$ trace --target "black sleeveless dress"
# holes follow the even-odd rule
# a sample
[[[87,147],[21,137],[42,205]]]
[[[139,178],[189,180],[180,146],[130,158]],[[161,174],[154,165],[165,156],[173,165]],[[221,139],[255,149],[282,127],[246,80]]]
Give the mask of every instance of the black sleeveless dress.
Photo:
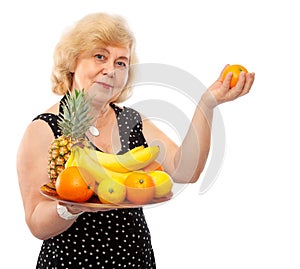
[[[86,212],[80,215],[69,229],[62,233],[52,238],[43,241],[39,255],[36,268],[67,268],[71,269],[78,268],[101,268],[105,269],[124,268],[156,269],[155,259],[151,243],[151,237],[142,208],[135,208],[133,209],[117,209],[108,211],[93,213]],[[147,145],[142,132],[142,122],[139,114],[135,110],[125,107],[122,109],[114,104],[110,104],[116,114],[119,130],[120,139],[122,147],[121,154],[139,145]],[[48,123],[56,137],[60,136],[61,132],[57,125],[57,115],[49,113],[45,113],[36,117],[34,120],[41,119]],[[60,105],[60,113],[63,112]]]

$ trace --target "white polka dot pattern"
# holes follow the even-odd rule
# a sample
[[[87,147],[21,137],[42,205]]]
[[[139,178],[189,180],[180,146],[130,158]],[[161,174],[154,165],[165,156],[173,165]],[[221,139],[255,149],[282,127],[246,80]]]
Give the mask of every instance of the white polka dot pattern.
[[[114,210],[98,213],[83,213],[68,230],[61,234],[53,238],[44,241],[40,253],[37,268],[107,268],[155,268],[155,261],[151,243],[151,237],[141,208],[137,209],[122,209]]]
[[[142,208],[137,208],[133,209],[118,209],[109,211],[93,213],[85,213],[79,216],[72,226],[67,230],[59,235],[44,241],[41,248],[37,263],[37,268],[68,268],[72,269],[77,268],[101,268],[105,269],[124,268],[133,268],[152,269],[156,268],[154,255],[151,243],[151,237]],[[119,129],[120,139],[122,147],[121,153],[140,145],[148,146],[142,133],[142,126],[140,115],[135,110],[128,108],[122,109],[115,105],[111,104],[116,113]],[[46,113],[34,118],[43,120],[48,122],[56,138],[60,135],[60,131],[57,125],[57,115]]]

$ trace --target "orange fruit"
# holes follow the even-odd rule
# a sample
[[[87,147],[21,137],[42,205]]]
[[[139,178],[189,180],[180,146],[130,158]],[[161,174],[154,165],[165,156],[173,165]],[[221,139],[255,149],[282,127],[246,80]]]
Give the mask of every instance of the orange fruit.
[[[234,64],[235,65],[230,65],[226,67],[222,74],[222,80],[224,81],[225,78],[229,72],[231,72],[233,73],[230,84],[230,88],[234,87],[237,83],[238,82],[239,74],[242,72],[248,73],[247,69],[243,66],[242,65]]]
[[[70,166],[72,167],[68,167],[61,172],[58,177],[55,184],[57,193],[62,199],[77,202],[84,202],[88,200],[93,195],[96,182],[92,174],[86,169],[82,167],[74,166]]]
[[[143,171],[133,171],[126,178],[124,183],[126,187],[126,196],[127,200],[131,202],[131,203],[143,205],[148,203],[154,198],[155,192],[155,183],[151,176],[147,173]]]

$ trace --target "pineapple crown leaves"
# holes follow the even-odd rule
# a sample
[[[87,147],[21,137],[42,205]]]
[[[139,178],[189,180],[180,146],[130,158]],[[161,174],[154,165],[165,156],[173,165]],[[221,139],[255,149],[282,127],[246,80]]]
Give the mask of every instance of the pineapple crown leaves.
[[[66,99],[64,101],[62,105],[63,113],[59,115],[58,125],[62,132],[63,136],[69,136],[74,139],[84,138],[86,132],[93,122],[94,118],[91,114],[91,106],[90,106],[92,99],[87,97],[87,95],[84,91],[84,89],[80,90],[74,89],[73,93],[69,91],[66,95]]]

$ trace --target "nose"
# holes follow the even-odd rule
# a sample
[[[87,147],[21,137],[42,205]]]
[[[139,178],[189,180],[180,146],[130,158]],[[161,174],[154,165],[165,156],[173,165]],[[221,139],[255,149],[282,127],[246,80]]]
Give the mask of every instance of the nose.
[[[102,69],[102,74],[110,77],[113,77],[115,72],[114,63],[106,62],[107,63],[103,64]]]

